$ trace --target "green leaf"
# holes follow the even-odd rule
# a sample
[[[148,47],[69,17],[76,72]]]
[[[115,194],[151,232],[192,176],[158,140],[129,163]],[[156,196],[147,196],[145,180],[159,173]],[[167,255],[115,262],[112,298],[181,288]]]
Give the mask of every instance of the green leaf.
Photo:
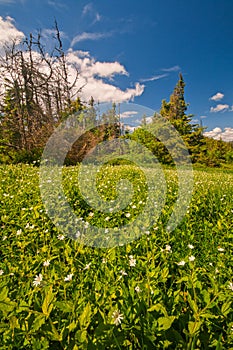
[[[168,330],[171,326],[176,317],[174,316],[169,316],[165,317],[162,317],[158,318],[159,330]]]
[[[53,308],[53,306],[52,302],[54,298],[55,295],[52,292],[52,287],[50,287],[50,288],[46,294],[46,295],[43,302],[42,307],[42,311],[46,317],[50,317],[49,316]]]
[[[189,334],[192,335],[197,332],[198,332],[199,328],[200,329],[202,322],[200,321],[195,321],[197,322],[190,321],[189,323],[188,321],[188,326]]]
[[[231,311],[232,307],[232,302],[230,301],[228,301],[224,303],[221,308],[221,311],[224,316],[228,316],[226,315]]]
[[[83,327],[87,327],[89,325],[91,317],[91,307],[89,302],[88,302],[84,309],[82,314],[81,315],[79,319],[80,326]]]

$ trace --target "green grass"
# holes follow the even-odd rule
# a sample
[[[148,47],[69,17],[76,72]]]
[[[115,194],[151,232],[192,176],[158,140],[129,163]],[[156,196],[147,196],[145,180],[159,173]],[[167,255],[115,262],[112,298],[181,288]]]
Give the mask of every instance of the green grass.
[[[40,197],[38,173],[39,169],[28,165],[0,166],[1,229],[0,280],[0,349],[170,349],[233,349],[233,286],[232,273],[233,261],[232,257],[233,245],[233,170],[194,170],[195,184],[192,199],[185,217],[175,231],[168,233],[165,228],[177,194],[177,178],[175,170],[166,169],[167,193],[165,204],[158,221],[149,232],[142,232],[138,239],[126,245],[103,249],[85,246],[80,243],[62,235],[47,216]],[[138,188],[126,211],[132,215],[128,218],[123,215],[124,211],[110,215],[109,226],[124,225],[138,215],[141,209],[139,202],[143,204],[148,191],[144,176],[129,165],[115,167],[108,167],[99,175],[97,184],[101,197],[113,201],[116,195],[115,186],[122,174]],[[92,224],[106,226],[106,215],[92,209],[81,197],[77,182],[78,167],[64,168],[64,190],[77,215]],[[34,278],[41,273],[43,279],[37,286],[33,285]],[[118,311],[122,317],[118,325],[114,311]],[[50,261],[48,267],[43,264],[48,260]],[[178,264],[182,261],[186,262],[183,266]]]

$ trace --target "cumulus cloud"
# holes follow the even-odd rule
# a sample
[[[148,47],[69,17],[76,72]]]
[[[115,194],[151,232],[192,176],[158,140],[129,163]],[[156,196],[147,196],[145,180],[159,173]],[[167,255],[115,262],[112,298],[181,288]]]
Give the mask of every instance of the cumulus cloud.
[[[0,50],[1,52],[4,46],[5,45],[10,42],[13,41],[19,42],[24,36],[24,34],[15,27],[13,18],[12,18],[8,16],[4,19],[4,18],[0,16]]]
[[[83,32],[83,33],[76,35],[73,39],[71,43],[71,47],[72,47],[77,43],[82,42],[80,41],[91,40],[97,40],[110,37],[114,34],[111,32]]]
[[[95,101],[104,102],[108,102],[112,101],[119,102],[128,101],[134,99],[134,97],[139,96],[143,93],[144,89],[144,85],[137,83],[135,84],[134,88],[129,88],[125,90],[121,90],[120,88],[115,86],[108,81],[105,81],[101,78],[105,78],[110,81],[116,74],[124,75],[128,75],[128,74],[124,67],[118,62],[100,62],[95,60],[88,52],[78,51],[74,51],[70,50],[67,55],[67,60],[70,65],[71,79],[75,72],[72,67],[73,65],[77,68],[79,75],[78,84],[82,87],[81,96],[85,101],[89,100],[92,95]]]
[[[233,141],[233,128],[227,127],[223,130],[219,127],[217,127],[212,130],[204,133],[204,137],[205,136],[218,140],[220,140],[220,139],[227,142],[232,141]]]
[[[211,107],[210,112],[215,113],[220,112],[224,112],[229,109],[230,106],[227,104],[219,104],[215,107]]]
[[[217,101],[221,100],[224,96],[224,94],[223,94],[219,92],[217,93],[210,98],[210,100]]]
[[[146,82],[158,80],[168,76],[168,74],[162,74],[160,75],[156,75],[149,78],[141,79],[139,80],[142,82]]]

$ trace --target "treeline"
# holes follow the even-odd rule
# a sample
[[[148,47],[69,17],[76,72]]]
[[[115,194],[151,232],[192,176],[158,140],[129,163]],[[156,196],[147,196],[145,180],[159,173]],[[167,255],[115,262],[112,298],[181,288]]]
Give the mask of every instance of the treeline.
[[[102,141],[117,138],[130,138],[143,144],[154,153],[161,162],[167,164],[173,164],[172,157],[162,142],[146,132],[143,127],[135,129],[133,133],[126,134],[123,130],[119,113],[117,113],[115,103],[107,112],[99,114],[92,97],[88,103],[84,103],[79,97],[82,89],[78,84],[79,71],[77,67],[68,62],[63,47],[60,33],[56,21],[54,35],[55,43],[53,52],[49,55],[43,46],[40,32],[35,36],[31,35],[20,43],[14,42],[8,44],[5,48],[4,53],[0,58],[0,90],[1,94],[0,111],[0,163],[32,162],[39,160],[47,141],[57,126],[71,115],[77,115],[77,125],[84,130],[90,129],[76,141],[67,155],[65,164],[75,164],[81,161],[90,150]],[[194,163],[204,164],[208,166],[220,166],[224,164],[233,162],[233,147],[232,143],[214,140],[203,136],[204,129],[199,124],[192,124],[192,115],[186,115],[187,105],[184,98],[184,90],[185,84],[181,74],[179,80],[170,98],[170,102],[162,101],[160,114],[174,126],[182,137]],[[150,127],[159,128],[154,115]],[[146,118],[142,118],[142,127],[146,122]]]

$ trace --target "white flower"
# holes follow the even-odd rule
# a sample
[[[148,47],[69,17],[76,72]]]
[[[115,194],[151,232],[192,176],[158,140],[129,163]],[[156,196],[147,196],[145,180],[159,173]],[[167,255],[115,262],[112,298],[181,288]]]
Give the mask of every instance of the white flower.
[[[129,257],[130,261],[129,259],[129,265],[132,267],[136,266],[136,258],[135,260],[131,254]]]
[[[218,250],[219,252],[223,252],[224,250],[224,248],[219,247]]]
[[[121,322],[122,319],[123,321],[123,315],[119,312],[121,311],[117,310],[113,312],[112,317],[115,325],[118,326]]]
[[[94,215],[93,211],[92,213],[91,211],[89,214],[90,217],[93,217]]]
[[[43,280],[42,274],[38,274],[40,275],[36,275],[35,279],[34,277],[33,285],[36,286],[40,285],[42,280]]]
[[[0,271],[0,275],[3,275],[4,273],[5,272],[1,269]]]
[[[165,248],[166,251],[168,252],[172,252],[171,246],[170,245],[166,245]]]
[[[104,259],[103,257],[102,262],[104,265],[107,261],[107,259],[105,258]]]
[[[135,290],[138,294],[141,290],[139,286],[136,286],[135,289]]]
[[[183,260],[179,262],[176,264],[179,266],[184,266],[185,265],[185,261]]]
[[[84,270],[86,270],[90,268],[91,263],[88,263],[84,268]]]
[[[22,231],[20,228],[19,231],[18,229],[16,233],[17,237],[19,235],[21,235]]]
[[[43,265],[44,267],[48,267],[50,264],[50,260],[45,260],[47,261],[44,261]]]
[[[4,242],[7,238],[6,234],[5,237],[4,235],[2,239]]]
[[[190,249],[194,249],[194,246],[192,244],[188,244],[188,248]]]
[[[233,291],[233,283],[231,282],[229,282],[228,287],[229,289]]]
[[[124,270],[120,270],[120,272],[122,276],[126,276],[127,274]]]
[[[73,276],[72,272],[71,274],[68,274],[64,279],[64,281],[71,281]]]
[[[195,256],[191,255],[189,258],[190,263],[191,262],[195,260]]]
[[[57,237],[59,240],[64,240],[65,236],[61,234],[58,234]]]
[[[130,213],[126,213],[125,215],[128,219],[129,218],[131,214]]]

